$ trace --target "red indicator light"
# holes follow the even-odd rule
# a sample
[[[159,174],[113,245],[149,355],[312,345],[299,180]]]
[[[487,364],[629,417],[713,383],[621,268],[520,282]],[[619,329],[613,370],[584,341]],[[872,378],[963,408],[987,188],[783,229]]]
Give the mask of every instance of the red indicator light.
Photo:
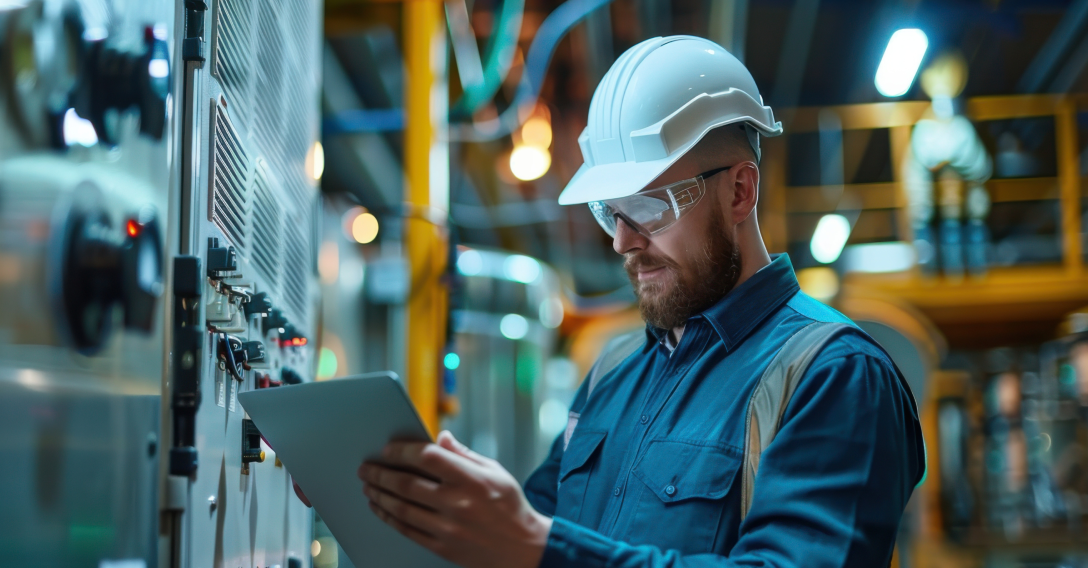
[[[131,219],[126,222],[126,231],[128,235],[132,237],[136,237],[139,233],[141,229],[140,224],[136,221]]]

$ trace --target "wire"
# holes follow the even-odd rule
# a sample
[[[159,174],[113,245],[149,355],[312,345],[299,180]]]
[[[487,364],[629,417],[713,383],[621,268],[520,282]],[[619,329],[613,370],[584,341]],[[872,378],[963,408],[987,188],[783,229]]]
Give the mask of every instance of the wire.
[[[597,9],[608,5],[612,0],[569,0],[557,8],[542,22],[531,44],[517,92],[511,105],[498,118],[468,123],[450,124],[450,139],[458,141],[491,141],[510,134],[533,112],[552,57],[560,41],[578,23]]]

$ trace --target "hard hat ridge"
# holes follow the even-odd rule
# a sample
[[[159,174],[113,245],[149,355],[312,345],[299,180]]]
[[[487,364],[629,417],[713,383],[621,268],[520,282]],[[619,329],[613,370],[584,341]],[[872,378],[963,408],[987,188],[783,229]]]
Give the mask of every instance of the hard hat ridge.
[[[754,80],[742,63],[714,42],[693,36],[669,36],[649,39],[624,52],[603,77],[592,98],[586,128],[577,139],[585,162],[560,196],[559,204],[571,204],[622,197],[638,192],[659,176],[688,151],[712,129],[729,124],[743,124],[754,153],[759,157],[759,135],[774,136],[781,133],[781,124],[775,121],[771,109],[764,105]]]

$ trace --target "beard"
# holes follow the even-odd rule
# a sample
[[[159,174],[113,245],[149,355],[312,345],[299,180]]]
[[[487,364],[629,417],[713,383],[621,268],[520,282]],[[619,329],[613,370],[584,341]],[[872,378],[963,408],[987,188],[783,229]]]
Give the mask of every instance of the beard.
[[[633,286],[642,318],[649,324],[661,329],[668,330],[684,325],[688,318],[702,312],[716,303],[735,287],[741,271],[742,260],[734,239],[728,235],[723,220],[716,215],[711,222],[710,231],[694,264],[686,274],[673,259],[648,253],[644,251],[625,255],[624,267]],[[638,269],[662,267],[664,271],[663,277],[653,281],[641,282],[638,277]]]

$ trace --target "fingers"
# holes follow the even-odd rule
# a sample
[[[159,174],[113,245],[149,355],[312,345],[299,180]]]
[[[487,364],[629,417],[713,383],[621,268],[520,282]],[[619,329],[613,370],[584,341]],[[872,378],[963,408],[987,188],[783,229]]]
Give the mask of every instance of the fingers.
[[[470,477],[470,472],[476,467],[477,463],[435,443],[405,442],[392,442],[383,449],[382,460],[385,465],[396,467],[419,470],[442,481],[459,482],[464,481]]]
[[[469,460],[481,465],[485,463],[484,458],[461,443],[448,430],[444,430],[438,436],[436,443],[442,447],[455,453]]]
[[[412,473],[399,471],[372,464],[362,464],[357,473],[360,479],[368,485],[398,496],[405,499],[434,509],[438,508],[438,498],[439,484],[435,482]]]
[[[433,541],[436,534],[449,534],[452,530],[452,524],[437,513],[433,511],[389,493],[380,490],[372,486],[366,486],[363,491],[373,505],[385,513],[387,518],[381,519],[411,538],[411,535],[400,529],[407,528],[419,532]],[[389,518],[405,526],[399,528]]]
[[[312,508],[312,505],[308,499],[303,492],[299,485],[292,479],[293,488],[296,495],[303,504],[308,507]]]
[[[389,525],[403,535],[419,544],[432,550],[436,550],[440,544],[439,541],[432,536],[409,525],[398,519],[379,507],[372,501],[368,503],[371,511],[382,521]]]

